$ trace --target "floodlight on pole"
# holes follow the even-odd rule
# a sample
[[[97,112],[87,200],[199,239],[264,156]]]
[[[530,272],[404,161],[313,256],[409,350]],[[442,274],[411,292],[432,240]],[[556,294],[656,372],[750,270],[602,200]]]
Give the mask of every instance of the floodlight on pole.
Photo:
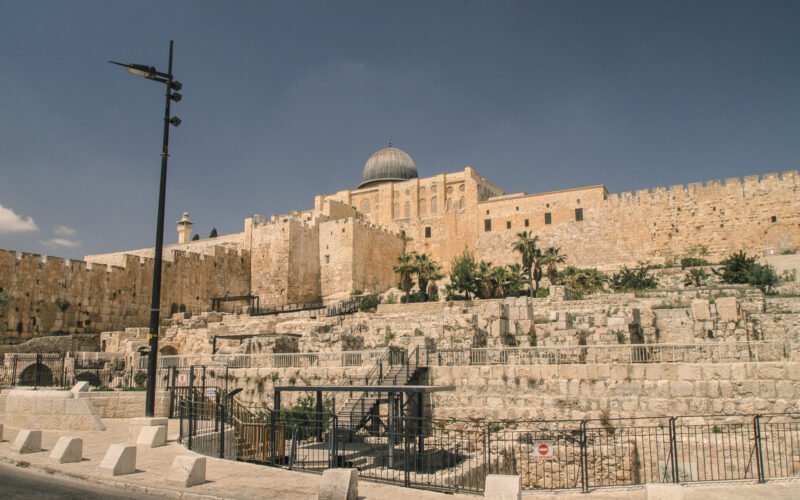
[[[154,417],[159,324],[160,320],[161,275],[163,256],[163,240],[167,166],[169,154],[169,133],[170,125],[177,127],[182,121],[177,117],[171,117],[170,110],[171,101],[179,102],[183,96],[175,91],[182,90],[182,84],[174,80],[172,70],[174,43],[171,39],[169,47],[168,72],[164,73],[158,72],[154,66],[138,64],[126,64],[114,61],[108,62],[126,68],[129,73],[155,81],[166,85],[166,91],[161,160],[161,169],[155,249],[154,254],[150,323],[148,338],[149,347],[147,369],[147,377],[145,411],[145,417]]]

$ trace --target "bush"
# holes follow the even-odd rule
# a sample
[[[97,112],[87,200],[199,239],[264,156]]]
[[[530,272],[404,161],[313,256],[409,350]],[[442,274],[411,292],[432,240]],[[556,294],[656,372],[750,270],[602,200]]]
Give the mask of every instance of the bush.
[[[703,269],[690,269],[684,277],[684,286],[693,286],[698,287],[706,285],[709,275],[707,271]]]
[[[359,310],[363,312],[368,312],[366,311],[374,312],[380,302],[380,296],[373,294],[365,296],[361,300],[359,306]]]
[[[136,386],[137,387],[142,387],[145,383],[147,380],[147,374],[145,371],[139,370],[134,375],[133,379]]]
[[[550,293],[549,288],[541,288],[535,293],[535,298],[544,298],[549,297]]]
[[[611,277],[611,287],[616,291],[640,290],[652,289],[658,287],[658,281],[656,277],[650,273],[645,265],[641,265],[633,270],[623,266],[622,269]]]
[[[425,294],[421,292],[413,292],[408,295],[408,297],[404,296],[400,298],[401,303],[413,303],[426,302],[427,299]]]
[[[599,292],[603,290],[605,284],[608,280],[608,276],[604,273],[596,269],[582,269],[570,266],[558,273],[557,280],[558,284],[562,285],[571,290],[580,298],[586,295]]]
[[[387,304],[396,304],[397,302],[397,298],[394,293],[390,293],[386,295],[385,302]]]
[[[680,264],[682,269],[694,267],[706,266],[710,264],[706,259],[699,257],[682,257]]]
[[[758,287],[765,293],[771,293],[780,280],[775,270],[771,266],[760,264],[755,256],[749,256],[743,251],[739,251],[729,256],[721,262],[722,268],[718,271],[714,271],[721,279],[724,283],[733,284],[747,284]]]

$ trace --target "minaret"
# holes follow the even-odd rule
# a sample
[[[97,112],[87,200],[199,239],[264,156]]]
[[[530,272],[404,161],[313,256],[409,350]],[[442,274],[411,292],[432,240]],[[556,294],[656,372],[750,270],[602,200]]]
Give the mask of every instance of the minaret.
[[[188,243],[191,241],[192,233],[192,229],[193,223],[190,221],[188,212],[183,212],[181,220],[177,221],[178,241],[179,244],[184,243]]]

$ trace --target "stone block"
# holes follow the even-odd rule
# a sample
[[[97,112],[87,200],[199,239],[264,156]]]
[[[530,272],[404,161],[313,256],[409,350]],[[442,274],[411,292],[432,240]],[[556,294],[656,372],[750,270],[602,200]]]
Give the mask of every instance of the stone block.
[[[357,500],[358,496],[358,469],[328,469],[324,471],[320,485],[318,500]]]
[[[719,321],[724,322],[736,322],[739,318],[739,308],[736,297],[724,297],[716,299],[716,305]]]
[[[710,312],[709,301],[704,299],[696,299],[691,301],[691,306],[692,316],[695,321],[707,321],[711,318]]]
[[[486,476],[485,485],[484,498],[495,500],[521,500],[521,477],[518,475],[508,475],[490,474]]]
[[[189,487],[205,483],[206,473],[206,458],[201,456],[191,455],[180,455],[175,457],[171,467],[170,475],[168,477],[168,482],[185,487]]]
[[[60,438],[59,439],[49,457],[51,462],[59,464],[80,462],[82,460],[83,442],[81,438],[65,436]]]
[[[89,392],[90,385],[89,382],[85,381],[81,381],[76,383],[71,390],[72,393],[76,393]]]
[[[138,437],[135,444],[144,446],[148,448],[154,448],[164,446],[166,443],[166,427],[162,426],[142,426]]]
[[[112,444],[107,451],[99,467],[100,472],[107,475],[116,476],[134,473],[136,469],[136,446],[127,444]]]
[[[645,496],[647,500],[684,500],[684,488],[679,484],[668,484],[665,483],[661,484],[645,484]]]
[[[18,453],[23,454],[41,452],[42,434],[40,430],[21,429],[17,435],[15,440],[12,444],[12,450]]]
[[[129,425],[129,443],[136,443],[141,432],[141,427],[152,426],[163,426],[168,435],[168,419],[161,417],[138,417],[136,418],[131,418]]]

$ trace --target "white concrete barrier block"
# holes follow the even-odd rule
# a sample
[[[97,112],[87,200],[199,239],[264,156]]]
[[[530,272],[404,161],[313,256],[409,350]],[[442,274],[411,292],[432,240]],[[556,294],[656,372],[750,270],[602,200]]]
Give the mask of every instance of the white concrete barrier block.
[[[21,454],[41,452],[42,434],[40,430],[21,429],[19,432],[15,440],[12,445],[12,450]]]
[[[165,446],[166,442],[166,427],[162,426],[142,426],[136,442],[137,445],[142,445],[149,448],[153,448]]]
[[[163,426],[165,429],[165,433],[168,433],[168,419],[161,417],[139,417],[130,419],[129,428],[129,443],[137,443],[142,427],[151,426]]]
[[[505,475],[491,474],[486,476],[484,494],[484,498],[495,500],[521,500],[521,477],[518,475]]]
[[[52,462],[60,464],[81,462],[82,458],[83,442],[81,438],[65,436],[59,439],[49,457]]]
[[[324,471],[320,485],[319,500],[357,500],[358,496],[358,469],[328,469]]]
[[[89,392],[90,387],[90,383],[86,381],[80,381],[75,384],[71,390],[72,393]]]
[[[99,467],[101,472],[108,475],[115,476],[134,473],[136,469],[136,446],[127,444],[111,444]]]
[[[206,458],[201,456],[191,455],[178,455],[173,461],[170,474],[168,477],[168,482],[185,487],[189,487],[205,483],[206,473]]]
[[[646,500],[684,500],[684,488],[679,484],[669,484],[665,483],[663,484],[646,484],[645,486]]]

